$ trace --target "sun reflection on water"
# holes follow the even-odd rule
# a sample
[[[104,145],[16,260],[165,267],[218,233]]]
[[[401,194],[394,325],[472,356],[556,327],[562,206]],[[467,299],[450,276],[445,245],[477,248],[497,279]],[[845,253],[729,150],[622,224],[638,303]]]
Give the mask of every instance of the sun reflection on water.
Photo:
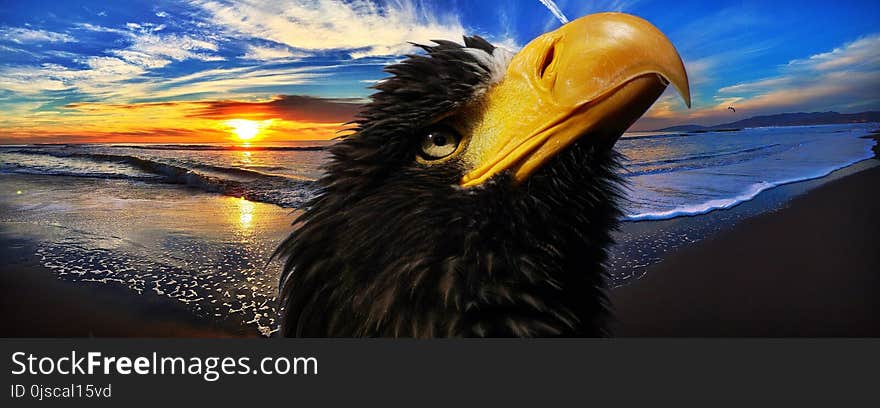
[[[246,166],[252,164],[252,152],[248,151],[240,151],[238,160],[240,164]],[[243,146],[246,147],[248,146]]]
[[[238,222],[240,229],[248,231],[252,228],[254,219],[254,203],[243,198],[235,199],[238,211]]]

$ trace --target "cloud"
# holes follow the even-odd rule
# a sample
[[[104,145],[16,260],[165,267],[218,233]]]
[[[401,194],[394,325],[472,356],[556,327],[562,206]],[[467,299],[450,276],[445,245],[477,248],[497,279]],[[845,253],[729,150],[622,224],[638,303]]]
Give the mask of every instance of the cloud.
[[[117,42],[122,43],[124,47],[105,50],[103,55],[84,56],[67,52],[49,51],[44,54],[70,60],[65,65],[55,64],[0,66],[0,87],[17,94],[30,97],[47,97],[46,92],[61,91],[75,91],[93,98],[115,100],[145,97],[152,94],[177,95],[195,92],[210,91],[223,92],[225,83],[229,89],[242,87],[239,80],[214,84],[207,90],[195,88],[187,91],[170,89],[165,83],[172,83],[175,77],[147,76],[150,71],[163,68],[175,61],[195,60],[204,61],[221,61],[225,59],[215,53],[220,49],[217,43],[197,34],[163,34],[164,25],[149,23],[127,23],[124,29],[107,27],[85,23],[74,24],[75,29],[115,34],[121,37]],[[34,34],[27,38],[35,38]]]
[[[75,69],[56,64],[43,64],[37,67],[23,66],[0,67],[0,87],[22,95],[39,96],[45,91],[59,91],[71,89],[76,89],[84,93],[95,95],[100,95],[109,92],[114,92],[122,83],[145,73],[144,69],[114,57],[96,56],[82,59],[77,61],[85,67],[81,69]]]
[[[193,59],[204,61],[220,61],[225,59],[223,57],[203,52],[206,51],[217,51],[219,47],[215,43],[195,38],[191,36],[174,34],[164,35],[157,35],[150,32],[132,36],[132,43],[129,47],[128,50],[159,58],[165,57],[178,61]]]
[[[580,1],[571,2],[566,0],[557,1],[554,5],[554,1],[537,0],[548,9],[547,16],[543,26],[543,31],[546,32],[557,28],[569,20],[564,13],[564,9],[570,11],[567,15],[576,18],[591,14],[603,12],[630,12],[635,6],[638,0],[602,0]]]
[[[569,22],[568,18],[564,14],[554,1],[550,0],[539,0],[551,13],[554,17],[560,21],[560,23],[565,24]]]
[[[70,128],[54,128],[47,129],[9,129],[0,136],[0,143],[21,143],[23,138],[29,143],[155,143],[161,142],[168,143],[188,143],[204,141],[206,137],[213,137],[220,141],[227,136],[226,132],[216,129],[180,128],[163,128],[153,127],[130,130],[89,129],[82,127],[76,129]]]
[[[127,50],[109,50],[111,54],[115,55],[132,64],[143,67],[147,69],[154,69],[161,68],[171,63],[169,59],[164,58],[160,55],[153,55],[139,51]]]
[[[737,55],[766,39],[759,37],[759,28],[774,25],[776,21],[762,10],[753,6],[737,4],[707,14],[695,19],[684,19],[678,24],[668,27],[659,27],[673,39],[677,48],[685,54],[706,56],[721,49]]]
[[[307,54],[299,52],[295,52],[285,46],[273,47],[267,46],[247,45],[245,54],[240,57],[244,59],[264,61],[292,60],[304,58]]]
[[[829,52],[817,54],[805,59],[792,60],[780,69],[780,75],[755,81],[741,83],[719,89],[719,95],[743,98],[739,104],[742,108],[763,111],[774,109],[826,109],[845,106],[859,100],[880,98],[880,34],[874,34],[843,45]]]
[[[182,61],[192,59],[203,61],[223,61],[224,57],[214,54],[219,50],[219,46],[214,41],[191,34],[165,34],[159,33],[167,27],[163,24],[146,23],[136,23],[130,22],[125,24],[125,29],[107,27],[86,23],[78,23],[73,26],[79,29],[95,32],[113,33],[123,37],[123,41],[129,45],[125,48],[105,50],[106,52],[122,59],[132,64],[148,69],[155,69],[164,67],[174,61]]]
[[[829,71],[845,69],[859,69],[863,68],[876,69],[880,66],[880,33],[864,37],[828,52],[817,54],[803,60],[795,60],[788,63],[789,68],[801,68],[810,69],[818,71]]]
[[[289,121],[320,123],[343,123],[352,120],[363,101],[359,99],[331,99],[297,95],[280,95],[267,102],[214,101],[201,103],[201,107],[196,110],[190,115],[194,117],[213,119],[223,119],[235,116],[251,119],[281,119]]]
[[[27,97],[51,97],[47,92],[72,90],[108,102],[128,102],[142,100],[159,100],[164,98],[203,97],[231,97],[239,91],[247,90],[248,96],[257,97],[277,94],[279,87],[301,84],[329,75],[325,70],[333,68],[325,66],[293,67],[283,66],[255,66],[209,69],[178,76],[147,76],[150,64],[161,65],[165,61],[148,55],[131,52],[120,52],[120,56],[97,56],[78,59],[79,67],[69,67],[56,64],[44,64],[37,66],[0,66],[0,88]]]
[[[786,112],[835,110],[845,112],[849,111],[880,108],[880,33],[870,35],[842,45],[828,52],[816,54],[806,58],[792,60],[778,68],[776,75],[751,81],[747,81],[720,88],[712,98],[712,102],[704,107],[687,111],[672,103],[671,95],[666,94],[654,105],[644,119],[638,123],[637,129],[649,129],[683,123],[715,124],[743,119],[752,116]],[[732,115],[726,108],[733,104],[738,111]]]
[[[44,56],[40,53],[34,52],[18,47],[13,47],[0,44],[0,52],[22,54],[34,59],[40,59]]]
[[[230,96],[234,92],[247,89],[251,96],[259,96],[271,91],[258,92],[258,88],[275,89],[271,93],[277,93],[277,87],[305,84],[317,78],[326,77],[328,73],[317,72],[326,68],[319,66],[310,67],[247,67],[212,69],[177,77],[156,80],[143,84],[147,87],[143,89],[134,97],[148,98],[155,100],[166,98],[178,98],[187,96],[200,95],[207,97]]]
[[[127,43],[127,47],[107,50],[105,52],[122,59],[129,63],[149,70],[162,68],[175,61],[182,61],[192,59],[203,61],[224,61],[223,57],[215,54],[219,49],[218,44],[211,40],[190,34],[165,34],[159,33],[167,27],[163,24],[145,23],[134,23],[130,22],[125,24],[125,29],[108,27],[86,23],[73,24],[75,28],[93,32],[111,33],[123,37],[121,41]]]
[[[20,44],[44,42],[55,43],[62,43],[75,42],[76,39],[67,34],[21,27],[0,27],[0,40],[5,41],[9,41]]]
[[[130,32],[127,30],[112,28],[94,24],[88,23],[76,23],[72,26],[77,29],[95,32],[113,33],[122,35],[126,35]]]
[[[189,90],[173,89],[165,83],[172,84],[175,77],[148,75],[151,71],[161,69],[176,61],[194,60],[211,62],[225,60],[217,54],[220,45],[209,36],[196,33],[163,33],[165,25],[146,22],[125,24],[124,28],[115,28],[85,23],[74,24],[74,29],[94,32],[115,34],[121,37],[115,42],[122,45],[117,48],[103,50],[103,55],[93,55],[89,56],[57,51],[47,51],[39,54],[29,53],[36,59],[43,59],[49,55],[70,61],[63,64],[52,64],[5,66],[0,67],[0,88],[17,94],[33,98],[51,97],[51,92],[74,91],[92,98],[101,98],[109,101],[128,100],[161,95],[178,96],[190,93],[209,92],[222,93],[231,89],[245,88],[242,80],[237,78],[212,84],[206,90],[196,86]],[[37,38],[53,38],[59,41],[68,41],[57,36],[61,34],[25,29],[7,30],[4,35],[16,34],[17,41],[33,40]],[[265,78],[254,82],[255,87],[262,83],[278,84]],[[300,79],[280,74],[276,78]]]
[[[459,39],[465,32],[458,17],[451,13],[441,13],[425,10],[421,3],[403,0],[380,6],[364,0],[348,2],[339,0],[289,1],[247,0],[243,1],[209,0],[197,0],[196,4],[207,12],[211,21],[231,33],[248,37],[273,41],[293,48],[312,51],[335,50],[346,50],[354,58],[403,55],[415,50],[408,42],[427,42],[433,39]]]
[[[261,141],[270,143],[294,140],[308,140],[329,139],[335,137],[342,124],[352,118],[361,101],[353,99],[330,99],[296,95],[278,95],[268,100],[253,102],[230,100],[172,101],[143,103],[76,102],[59,107],[57,112],[35,112],[41,103],[16,103],[12,112],[18,117],[14,122],[0,116],[0,126],[5,127],[0,142],[12,142],[24,137],[31,142],[166,142],[197,143],[207,141],[235,140],[227,123],[230,119],[260,120],[263,124],[259,137]]]
[[[50,76],[50,72],[63,68],[58,66],[45,65],[36,69],[19,67],[0,67],[0,88],[17,94],[34,96],[39,95],[46,91],[60,91],[70,88],[59,78]]]
[[[708,57],[694,60],[686,60],[684,63],[691,87],[709,82],[711,81],[711,72],[719,65],[719,59],[715,57]]]

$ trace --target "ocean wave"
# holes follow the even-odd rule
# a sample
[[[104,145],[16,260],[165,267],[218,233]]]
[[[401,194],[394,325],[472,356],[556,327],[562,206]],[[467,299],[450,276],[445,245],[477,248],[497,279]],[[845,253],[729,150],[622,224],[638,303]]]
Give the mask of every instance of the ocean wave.
[[[692,155],[675,158],[636,163],[627,163],[624,167],[628,170],[622,175],[625,177],[633,177],[637,176],[687,170],[693,170],[737,163],[753,159],[753,156],[741,157],[751,153],[763,152],[765,157],[771,154],[777,154],[796,147],[792,145],[774,144],[768,145],[715,153]],[[668,166],[656,168],[650,168],[664,165],[678,165],[676,166]],[[644,170],[637,170],[649,167],[650,169]],[[693,163],[689,165],[681,165],[686,163]]]
[[[740,154],[756,152],[772,149],[782,145],[777,143],[764,146],[760,146],[723,152],[703,154],[685,156],[673,159],[666,159],[632,164],[638,166],[643,166],[661,164],[671,164],[697,160],[731,156]]]
[[[86,178],[115,179],[119,179],[139,181],[157,181],[159,176],[149,177],[145,177],[121,174],[100,172],[83,172],[55,169],[34,168],[12,164],[7,164],[0,167],[0,173],[9,173],[33,175],[58,176]]]
[[[626,141],[646,139],[662,139],[673,138],[686,137],[690,135],[682,133],[672,133],[670,134],[660,134],[638,135],[634,135],[630,136],[628,135],[620,138],[620,141]]]
[[[125,164],[141,171],[155,175],[157,177],[146,177],[122,174],[65,169],[50,169],[30,167],[15,164],[4,166],[4,170],[15,173],[92,178],[121,179],[148,182],[159,182],[182,185],[199,189],[206,192],[216,193],[274,204],[284,207],[301,207],[311,198],[311,181],[304,178],[271,174],[253,170],[198,164],[188,167],[184,165],[167,163],[155,160],[128,155],[99,153],[68,152],[55,150],[33,149],[16,149],[7,152],[20,154],[49,156],[64,159],[82,159],[94,162],[105,162]]]
[[[257,178],[277,178],[305,182],[309,182],[313,180],[307,179],[309,178],[278,174],[267,172],[273,170],[282,170],[285,168],[277,167],[272,167],[259,170],[252,168],[230,167],[219,166],[199,163],[200,164],[188,164],[191,168],[204,170],[214,173],[218,173],[233,177],[241,177],[246,179]]]
[[[651,212],[636,214],[628,214],[622,219],[626,221],[635,221],[656,220],[669,219],[684,216],[691,216],[705,214],[712,211],[720,209],[727,209],[752,199],[762,192],[777,185],[773,183],[762,182],[751,185],[747,191],[734,197],[713,199],[702,203],[685,205],[666,211]]]
[[[798,182],[822,178],[827,176],[836,171],[873,157],[873,154],[869,154],[844,162],[837,166],[827,168],[814,173],[775,182],[768,182],[764,181],[750,185],[744,192],[732,197],[723,197],[694,204],[687,204],[664,211],[627,214],[621,219],[624,221],[644,221],[670,219],[678,217],[702,215],[717,210],[728,209],[753,199],[761,193],[767,190],[784,185]]]

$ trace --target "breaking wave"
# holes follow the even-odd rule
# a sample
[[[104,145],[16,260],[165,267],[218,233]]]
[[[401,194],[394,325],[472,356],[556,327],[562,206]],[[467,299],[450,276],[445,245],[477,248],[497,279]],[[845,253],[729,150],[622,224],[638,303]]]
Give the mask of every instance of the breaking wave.
[[[311,180],[285,175],[274,174],[256,170],[232,167],[226,167],[201,163],[187,165],[167,163],[159,160],[129,155],[73,151],[73,152],[43,149],[22,149],[4,149],[2,153],[27,156],[46,156],[62,160],[50,166],[24,160],[18,162],[8,159],[0,161],[0,172],[40,175],[111,179],[123,179],[141,182],[158,182],[183,185],[204,191],[273,204],[288,208],[295,208],[303,205],[312,197]],[[83,164],[84,161],[97,164],[108,163],[127,166],[132,169],[105,168]]]

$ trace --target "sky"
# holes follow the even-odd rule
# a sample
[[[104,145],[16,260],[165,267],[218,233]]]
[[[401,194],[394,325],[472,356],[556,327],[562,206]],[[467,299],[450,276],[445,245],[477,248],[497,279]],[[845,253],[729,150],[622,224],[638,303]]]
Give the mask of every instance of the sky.
[[[463,34],[477,34],[514,51],[542,33],[558,28],[562,20],[602,11],[622,11],[645,18],[663,31],[680,51],[690,78],[694,107],[687,109],[680,98],[669,89],[632,129],[645,130],[680,124],[720,124],[763,114],[808,111],[856,112],[880,108],[880,2],[744,1],[593,1],[577,0],[427,1],[313,0],[307,1],[229,0],[87,1],[65,0],[18,1],[0,0],[0,143],[156,142],[161,143],[216,143],[249,141],[268,144],[332,138],[372,92],[368,87],[385,76],[383,68],[416,51],[408,42],[427,42],[433,39],[460,39]]]

